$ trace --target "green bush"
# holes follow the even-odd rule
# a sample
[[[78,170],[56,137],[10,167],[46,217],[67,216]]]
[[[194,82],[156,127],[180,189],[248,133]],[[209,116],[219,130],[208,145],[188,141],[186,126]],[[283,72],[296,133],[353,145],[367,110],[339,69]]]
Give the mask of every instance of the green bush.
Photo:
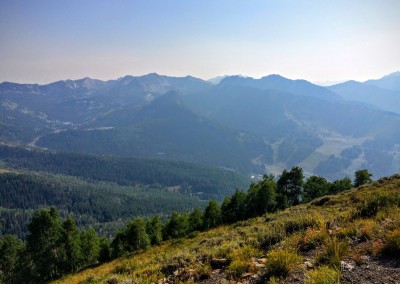
[[[280,242],[286,237],[286,233],[285,228],[283,223],[274,223],[268,227],[267,231],[258,233],[257,237],[260,244],[260,248],[267,249],[271,246],[272,246]]]
[[[274,276],[277,277],[284,277],[288,276],[290,272],[292,272],[301,261],[301,257],[295,253],[288,250],[282,249],[278,249],[272,251],[267,254],[266,267],[267,275],[265,276],[270,277]]]
[[[230,253],[229,258],[231,262],[227,269],[228,274],[235,279],[238,279],[243,273],[251,271],[253,267],[253,263],[251,261],[251,257],[257,256],[260,252],[255,249],[252,247],[245,245],[245,246],[235,249]]]
[[[295,232],[302,231],[303,231],[310,227],[311,228],[319,228],[323,226],[324,222],[324,221],[323,217],[317,214],[306,214],[295,218],[288,219],[285,223],[285,230],[287,234],[291,234]]]
[[[309,271],[306,273],[305,284],[336,284],[340,283],[340,274],[337,270],[330,268],[326,266],[322,266],[314,270]]]
[[[303,251],[307,251],[315,248],[320,246],[325,243],[326,239],[327,239],[328,235],[325,230],[317,230],[312,228],[308,228],[304,233],[304,234],[299,244],[299,248]]]
[[[357,216],[364,217],[371,217],[375,216],[378,212],[379,211],[392,206],[400,206],[400,194],[375,194],[365,199],[362,203],[357,206],[357,209],[355,213]]]
[[[348,243],[340,241],[337,237],[333,237],[326,243],[325,248],[320,255],[317,256],[316,263],[319,264],[324,264],[328,265],[337,269],[340,269],[340,262],[343,257],[347,251],[348,249]]]

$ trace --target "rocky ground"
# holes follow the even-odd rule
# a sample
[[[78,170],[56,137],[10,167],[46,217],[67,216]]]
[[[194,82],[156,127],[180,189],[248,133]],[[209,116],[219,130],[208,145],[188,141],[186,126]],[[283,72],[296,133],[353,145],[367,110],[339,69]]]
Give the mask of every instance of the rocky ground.
[[[380,259],[368,257],[364,257],[362,261],[356,264],[353,260],[341,261],[341,284],[400,284],[400,261],[391,259]],[[241,279],[237,280],[228,280],[229,278],[226,272],[222,269],[214,269],[210,277],[209,278],[199,282],[205,284],[256,284],[266,282],[262,278],[263,271],[261,267],[259,273],[246,273],[242,275]],[[309,269],[313,269],[313,268],[310,262],[306,261],[302,269],[295,273],[293,273],[287,278],[282,281],[282,283],[304,283],[304,272]]]

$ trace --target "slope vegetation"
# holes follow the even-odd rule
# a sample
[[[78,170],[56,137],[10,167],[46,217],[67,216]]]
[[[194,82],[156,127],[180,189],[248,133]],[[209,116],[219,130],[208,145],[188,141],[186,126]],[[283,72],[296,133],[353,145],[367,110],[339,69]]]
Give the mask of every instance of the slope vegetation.
[[[229,279],[243,283],[340,283],[395,283],[400,277],[399,259],[400,251],[400,176],[397,175],[349,190],[337,195],[324,196],[309,203],[292,207],[274,214],[238,222],[229,226],[222,226],[206,232],[192,235],[188,237],[164,242],[145,251],[138,252],[64,278],[54,283],[228,283]]]

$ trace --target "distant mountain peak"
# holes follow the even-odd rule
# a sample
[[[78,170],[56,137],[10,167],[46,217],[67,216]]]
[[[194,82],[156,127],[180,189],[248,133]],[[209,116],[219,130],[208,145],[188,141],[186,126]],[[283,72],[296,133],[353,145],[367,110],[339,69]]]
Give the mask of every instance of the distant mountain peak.
[[[391,90],[400,91],[400,72],[398,71],[387,75],[379,79],[366,81],[363,83],[370,85],[374,85],[378,87]]]
[[[396,72],[391,73],[382,77],[382,78],[395,77],[400,77],[400,71],[396,71]]]

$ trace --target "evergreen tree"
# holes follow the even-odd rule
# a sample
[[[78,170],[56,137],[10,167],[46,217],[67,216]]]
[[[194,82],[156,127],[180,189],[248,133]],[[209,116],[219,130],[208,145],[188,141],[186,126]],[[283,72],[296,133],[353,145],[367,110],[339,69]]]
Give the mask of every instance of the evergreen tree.
[[[197,231],[201,231],[203,228],[203,215],[201,211],[197,208],[196,208],[190,213],[189,218],[189,230],[192,232]]]
[[[99,257],[100,247],[99,239],[97,234],[94,230],[93,228],[88,229],[90,230],[82,231],[80,235],[81,243],[81,248],[83,256],[83,266],[89,266],[97,263]]]
[[[364,170],[359,170],[355,172],[354,186],[357,187],[364,184],[371,183],[372,181],[372,177],[373,175],[366,169],[362,169]]]
[[[346,178],[336,180],[331,183],[330,186],[329,193],[332,194],[336,194],[348,189],[352,188],[353,185],[351,179],[348,177],[344,177]]]
[[[111,254],[113,258],[115,258],[121,256],[128,251],[127,238],[125,231],[119,231],[114,238],[111,244]]]
[[[302,168],[295,166],[290,171],[284,170],[278,180],[277,185],[277,194],[282,196],[279,199],[280,202],[287,200],[287,205],[290,206],[296,205],[300,203],[302,199],[304,177]],[[279,208],[285,208],[286,204],[279,204]]]
[[[246,217],[252,217],[259,216],[267,212],[273,212],[276,208],[277,203],[276,198],[276,190],[277,186],[273,176],[264,175],[262,180],[256,184],[251,184],[247,196],[247,200]]]
[[[166,222],[164,229],[163,236],[164,234],[164,239],[169,239],[178,238],[186,236],[189,232],[189,219],[187,215],[188,214],[179,214],[175,212],[173,212],[170,219]]]
[[[146,231],[149,237],[151,245],[157,245],[161,243],[162,241],[162,233],[163,225],[161,221],[161,219],[159,215],[158,215],[149,219],[146,223]]]
[[[226,196],[223,201],[220,208],[221,208],[221,219],[222,223],[228,224],[232,223],[235,218],[234,214],[231,209],[232,205],[230,204],[232,203],[231,198],[230,196]]]
[[[314,199],[325,195],[329,193],[330,188],[330,184],[325,178],[318,176],[312,176],[308,178],[304,184],[304,202],[308,202]]]
[[[221,217],[223,222],[229,224],[229,223],[233,223],[237,221],[245,219],[246,203],[247,196],[243,191],[237,190],[236,190],[233,195],[229,198],[225,198],[223,203],[221,206]]]
[[[24,250],[24,243],[16,238],[15,236],[9,235],[0,236],[0,283],[12,283],[16,278],[16,276],[19,271],[18,267],[20,263],[21,255]]]
[[[81,245],[80,233],[74,219],[69,216],[62,224],[63,229],[61,241],[64,248],[65,253],[65,257],[63,261],[62,268],[65,273],[69,273],[77,271],[81,267],[83,258],[82,252]]]
[[[126,233],[128,248],[129,251],[135,251],[148,248],[150,245],[150,240],[148,235],[146,231],[146,224],[142,218],[137,218],[135,219],[129,223],[126,229]]]
[[[204,227],[206,229],[214,228],[215,227],[221,224],[222,219],[221,216],[221,211],[220,207],[216,201],[214,200],[210,200],[208,206],[205,208],[203,217]]]
[[[111,249],[109,240],[105,237],[101,237],[99,245],[100,247],[99,253],[99,257],[98,261],[102,263],[110,260],[111,258]]]
[[[60,266],[64,257],[64,252],[63,247],[60,243],[60,240],[62,233],[61,219],[58,212],[54,207],[49,210],[45,209],[44,210],[36,211],[31,221],[28,225],[29,233],[27,237],[27,253],[32,262],[32,273],[31,277],[44,282],[55,278],[61,275],[62,270]]]

